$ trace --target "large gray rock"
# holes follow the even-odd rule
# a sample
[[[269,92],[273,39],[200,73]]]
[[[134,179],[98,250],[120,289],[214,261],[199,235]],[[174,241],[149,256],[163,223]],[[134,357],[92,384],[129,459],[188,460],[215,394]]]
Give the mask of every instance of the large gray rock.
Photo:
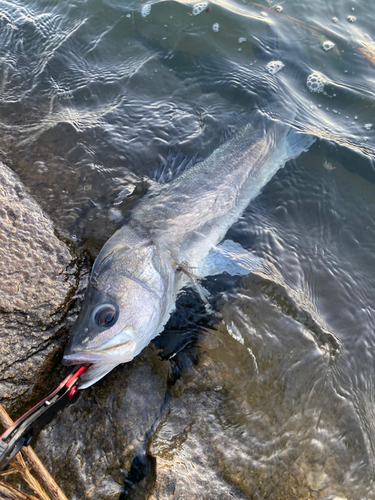
[[[19,408],[21,403],[20,396],[31,391],[49,357],[56,349],[56,338],[61,327],[61,321],[66,313],[66,305],[73,291],[74,280],[71,265],[72,258],[68,249],[55,235],[52,222],[29,195],[16,175],[0,162],[0,354],[0,402],[9,408]]]

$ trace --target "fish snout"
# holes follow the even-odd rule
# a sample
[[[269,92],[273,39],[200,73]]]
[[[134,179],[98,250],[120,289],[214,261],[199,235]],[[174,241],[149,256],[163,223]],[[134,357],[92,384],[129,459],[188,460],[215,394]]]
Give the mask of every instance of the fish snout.
[[[137,347],[137,343],[132,329],[126,328],[112,338],[95,347],[86,346],[82,349],[82,345],[78,346],[74,349],[71,349],[69,354],[65,354],[62,361],[63,365],[78,365],[76,364],[90,365],[83,379],[92,381],[87,385],[79,387],[82,388],[87,387],[101,378],[112,369],[119,364],[130,361],[134,358],[134,354]]]

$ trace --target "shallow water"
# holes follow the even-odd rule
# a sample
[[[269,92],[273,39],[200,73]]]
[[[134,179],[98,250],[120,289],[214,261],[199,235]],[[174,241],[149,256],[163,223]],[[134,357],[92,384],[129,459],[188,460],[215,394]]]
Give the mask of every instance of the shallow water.
[[[256,109],[319,137],[310,150],[278,172],[227,235],[272,263],[279,273],[273,281],[257,276],[235,279],[224,276],[206,279],[212,305],[223,317],[216,335],[206,333],[201,339],[198,355],[202,361],[180,381],[186,396],[175,395],[183,411],[192,383],[209,392],[207,365],[216,376],[220,403],[214,406],[220,429],[215,458],[224,479],[232,485],[236,480],[245,498],[293,498],[331,498],[335,495],[350,498],[373,498],[372,484],[375,468],[374,364],[375,346],[373,292],[375,285],[375,172],[373,163],[375,148],[375,41],[373,3],[360,1],[288,1],[273,9],[272,4],[216,1],[198,8],[196,3],[105,0],[65,2],[36,0],[31,2],[0,2],[0,138],[1,159],[14,170],[54,222],[58,234],[71,244],[77,258],[88,254],[92,260],[145,189],[148,176],[171,151],[206,157],[219,145],[224,130],[234,132]],[[185,319],[183,308],[196,307],[198,299],[190,293],[172,320],[181,327]],[[285,473],[305,488],[286,484]],[[159,454],[156,436],[152,453]],[[253,490],[243,486],[250,477]],[[287,111],[297,108],[295,118]],[[329,40],[335,46],[325,51]],[[267,66],[274,60],[283,64]],[[204,434],[214,433],[215,425]]]

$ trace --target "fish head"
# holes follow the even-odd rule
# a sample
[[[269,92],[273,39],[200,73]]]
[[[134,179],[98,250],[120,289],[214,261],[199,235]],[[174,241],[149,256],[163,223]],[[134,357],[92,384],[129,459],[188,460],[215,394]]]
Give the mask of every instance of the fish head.
[[[166,257],[145,234],[129,226],[124,226],[104,245],[94,264],[83,305],[73,329],[72,334],[63,358],[63,363],[68,365],[85,364],[90,365],[82,377],[80,388],[89,387],[120,363],[131,361],[163,328],[175,303],[173,280],[175,274]]]

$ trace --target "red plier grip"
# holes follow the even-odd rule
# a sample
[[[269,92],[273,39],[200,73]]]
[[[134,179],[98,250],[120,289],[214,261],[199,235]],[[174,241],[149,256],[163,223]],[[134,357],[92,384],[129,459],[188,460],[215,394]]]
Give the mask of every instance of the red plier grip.
[[[27,446],[31,441],[38,434],[42,427],[52,419],[54,415],[72,399],[78,390],[79,377],[87,370],[88,366],[74,366],[72,372],[67,376],[58,385],[49,395],[14,422],[0,437],[0,471],[9,464],[9,463],[23,446]]]

